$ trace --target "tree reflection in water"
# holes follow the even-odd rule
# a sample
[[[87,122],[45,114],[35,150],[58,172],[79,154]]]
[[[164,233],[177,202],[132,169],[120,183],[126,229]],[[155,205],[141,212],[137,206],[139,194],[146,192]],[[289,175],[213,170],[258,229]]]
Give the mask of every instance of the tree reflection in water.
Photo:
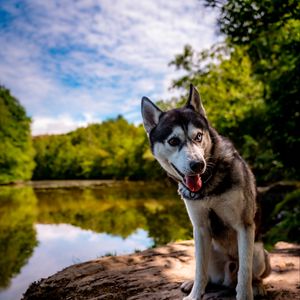
[[[176,192],[176,187],[172,186],[167,188],[160,184],[154,182],[150,183],[123,182],[112,186],[102,186],[82,189],[78,188],[60,189],[40,189],[35,191],[39,202],[38,223],[66,223],[97,232],[107,233],[125,238],[140,228],[149,231],[149,236],[154,239],[156,245],[164,244],[168,242],[191,237],[191,227],[183,204]]]
[[[164,244],[172,241],[191,238],[192,232],[184,206],[176,191],[176,187],[153,182],[149,183],[137,182],[120,182],[100,185],[87,188],[43,188],[33,189],[29,187],[0,187],[0,286],[5,288],[9,285],[11,278],[20,272],[21,268],[25,265],[32,254],[34,247],[38,244],[34,224],[70,224],[84,230],[90,230],[96,233],[100,233],[107,238],[111,236],[111,240],[116,237],[112,243],[112,249],[104,251],[114,254],[118,254],[118,249],[124,249],[120,246],[138,233],[145,232],[148,237],[152,239],[153,246]],[[149,239],[143,238],[144,247],[149,247]],[[56,228],[65,228],[64,225]]]
[[[5,287],[9,285],[11,277],[19,273],[22,267],[28,260],[32,253],[34,248],[37,244],[36,235],[33,224],[36,222],[37,214],[37,201],[34,193],[31,187],[1,187],[0,190],[0,287]]]

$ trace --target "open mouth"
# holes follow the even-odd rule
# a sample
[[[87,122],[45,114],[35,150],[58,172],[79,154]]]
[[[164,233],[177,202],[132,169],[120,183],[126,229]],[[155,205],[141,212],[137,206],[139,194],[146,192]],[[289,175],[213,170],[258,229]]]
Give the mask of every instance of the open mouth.
[[[199,174],[194,175],[190,176],[185,175],[184,178],[184,182],[185,184],[191,192],[197,192],[201,189],[202,185],[202,180]]]
[[[197,192],[201,189],[202,185],[202,180],[199,174],[187,175],[185,175],[178,170],[175,165],[171,163],[171,164],[180,177],[182,177],[183,182],[188,189],[192,192]]]

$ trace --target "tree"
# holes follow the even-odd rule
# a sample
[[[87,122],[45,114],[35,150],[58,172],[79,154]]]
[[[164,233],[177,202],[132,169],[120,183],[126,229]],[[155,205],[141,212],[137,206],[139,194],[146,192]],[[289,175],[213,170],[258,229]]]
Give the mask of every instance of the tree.
[[[202,51],[198,53],[189,46],[186,46],[182,54],[176,56],[170,64],[175,66],[177,70],[182,70],[186,72],[185,76],[173,81],[173,87],[178,88],[183,88],[186,92],[190,83],[192,83],[199,88],[207,113],[212,124],[223,134],[228,135],[232,138],[236,139],[237,131],[242,135],[240,124],[249,114],[257,115],[264,110],[263,91],[263,86],[261,81],[255,79],[251,73],[251,62],[243,47],[231,47],[225,43],[215,45],[210,49]],[[177,105],[182,105],[186,98],[185,96]]]
[[[34,166],[33,155],[34,157],[34,151],[32,145],[30,130],[30,119],[26,114],[25,110],[16,98],[14,98],[6,88],[0,86],[0,184],[10,183],[22,180],[27,180],[31,178],[32,173]]]
[[[82,179],[141,179],[152,178],[161,173],[154,160],[147,155],[148,143],[144,129],[140,126],[136,126],[127,122],[123,117],[120,116],[115,119],[108,120],[100,124],[92,124],[85,128],[80,128],[67,134],[39,136],[34,138],[34,146],[36,150],[36,166],[33,179],[71,179],[75,178]]]
[[[264,84],[264,98],[266,105],[266,120],[268,124],[265,132],[271,142],[272,148],[285,168],[283,176],[288,177],[299,178],[299,170],[300,166],[298,155],[300,148],[299,126],[300,78],[300,2],[296,0],[246,0],[229,0],[225,1],[213,0],[205,0],[206,4],[213,7],[218,6],[221,12],[218,21],[220,31],[226,34],[231,45],[245,45],[253,67],[253,72]]]
[[[212,124],[221,134],[230,138],[251,166],[260,184],[269,181],[277,180],[282,174],[282,166],[275,154],[272,150],[270,142],[263,133],[267,127],[266,118],[266,107],[264,99],[264,83],[252,74],[252,65],[251,60],[244,46],[232,46],[227,43],[221,43],[214,46],[210,49],[199,52],[196,51],[189,46],[186,46],[182,54],[177,55],[170,64],[175,66],[178,69],[185,72],[183,76],[173,82],[173,88],[182,88],[188,92],[188,86],[191,82],[200,89],[201,96],[209,119]],[[173,100],[157,103],[164,108],[169,108],[173,106],[182,106],[186,100],[187,94],[177,102]]]
[[[173,87],[179,88],[185,87],[191,82],[199,88],[209,117],[213,124],[222,134],[230,137],[251,165],[260,184],[281,179],[298,179],[300,166],[298,157],[300,137],[297,130],[299,125],[300,75],[300,1],[266,0],[261,1],[249,0],[205,0],[206,6],[219,7],[220,15],[218,19],[219,31],[226,35],[226,40],[223,44],[214,46],[210,49],[199,53],[187,45],[182,54],[176,56],[171,63],[178,69],[185,70],[185,75],[174,82]],[[179,102],[172,100],[162,106],[175,105]]]

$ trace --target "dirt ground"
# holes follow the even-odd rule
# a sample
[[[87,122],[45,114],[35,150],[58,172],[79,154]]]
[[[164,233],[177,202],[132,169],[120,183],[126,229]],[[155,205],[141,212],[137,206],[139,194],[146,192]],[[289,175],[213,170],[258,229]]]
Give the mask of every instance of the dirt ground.
[[[70,299],[101,300],[126,299],[130,300],[143,299],[182,299],[184,295],[179,288],[182,282],[193,278],[194,268],[194,248],[192,240],[176,243],[130,255],[106,257],[71,266],[49,277],[31,285],[24,295],[23,300],[66,300]],[[284,300],[289,299],[300,299],[300,246],[282,242],[278,242],[271,254],[272,274],[264,281],[267,291],[267,295],[264,299]],[[218,298],[209,293],[205,295],[205,299],[235,299],[234,297]]]

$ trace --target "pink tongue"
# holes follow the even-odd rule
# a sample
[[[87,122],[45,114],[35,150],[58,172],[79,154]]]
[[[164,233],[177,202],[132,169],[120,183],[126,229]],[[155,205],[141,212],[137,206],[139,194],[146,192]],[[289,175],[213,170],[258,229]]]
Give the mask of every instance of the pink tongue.
[[[200,176],[198,175],[194,175],[196,176],[185,176],[185,182],[188,187],[192,192],[196,192],[200,190],[202,186],[202,181]]]

